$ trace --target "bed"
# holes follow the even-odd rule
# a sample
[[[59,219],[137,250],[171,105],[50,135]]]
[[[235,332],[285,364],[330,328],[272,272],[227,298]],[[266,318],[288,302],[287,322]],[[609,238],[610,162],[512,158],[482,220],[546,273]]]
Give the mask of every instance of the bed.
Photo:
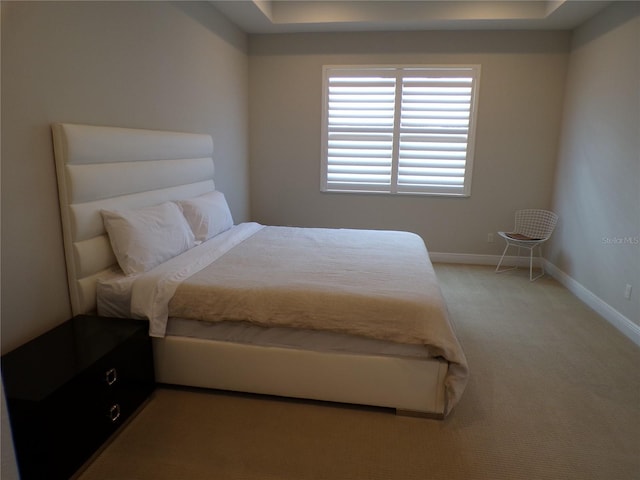
[[[254,222],[234,223],[223,193],[214,184],[213,140],[210,135],[59,123],[52,126],[69,291],[73,314],[96,313],[103,316],[149,318],[157,381],[161,383],[392,408],[402,414],[442,418],[451,412],[464,391],[468,373],[466,358],[455,333],[424,243],[419,236],[405,232],[265,226]],[[136,243],[140,230],[130,230],[135,222],[156,227],[142,236],[153,245]]]

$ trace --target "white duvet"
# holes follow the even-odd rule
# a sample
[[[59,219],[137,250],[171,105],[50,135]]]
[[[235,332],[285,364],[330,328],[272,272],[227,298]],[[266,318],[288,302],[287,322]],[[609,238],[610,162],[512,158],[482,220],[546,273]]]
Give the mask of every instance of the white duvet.
[[[280,227],[264,226],[254,223],[243,223],[134,279],[131,290],[131,308],[133,315],[150,319],[150,335],[164,337],[168,316],[213,322],[240,320],[267,327],[288,327],[330,331],[400,343],[426,345],[434,356],[439,356],[449,361],[449,371],[445,383],[448,413],[461,395],[468,379],[466,359],[448,317],[445,303],[422,239],[416,235],[404,232]]]

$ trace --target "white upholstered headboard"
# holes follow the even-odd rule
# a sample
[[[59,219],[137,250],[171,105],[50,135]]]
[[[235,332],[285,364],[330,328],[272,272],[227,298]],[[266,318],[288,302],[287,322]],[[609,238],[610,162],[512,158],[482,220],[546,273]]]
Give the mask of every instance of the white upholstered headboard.
[[[214,190],[213,140],[210,135],[70,124],[54,124],[52,127],[60,206],[70,298],[74,315],[96,311],[96,280],[117,263],[103,225],[101,210],[143,207],[167,201],[188,198]]]

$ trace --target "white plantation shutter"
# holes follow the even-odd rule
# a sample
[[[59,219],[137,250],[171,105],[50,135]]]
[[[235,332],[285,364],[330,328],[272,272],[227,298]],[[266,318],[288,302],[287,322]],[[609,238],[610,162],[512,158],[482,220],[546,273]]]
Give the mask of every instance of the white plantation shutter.
[[[324,67],[324,95],[322,191],[335,191],[436,194],[443,195],[468,196],[470,191],[476,95],[480,67],[386,67],[364,68]]]
[[[345,190],[388,190],[391,183],[396,83],[395,77],[368,76],[335,76],[328,78],[327,159],[327,182],[332,185],[338,185]]]

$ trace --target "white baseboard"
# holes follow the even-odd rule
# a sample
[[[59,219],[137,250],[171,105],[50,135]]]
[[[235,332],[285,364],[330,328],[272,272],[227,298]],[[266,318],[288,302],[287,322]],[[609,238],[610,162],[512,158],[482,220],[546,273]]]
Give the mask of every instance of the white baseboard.
[[[462,254],[458,253],[449,253],[429,252],[429,255],[433,263],[448,263],[461,264],[488,265],[497,266],[501,256],[499,255]],[[529,256],[506,256],[502,264],[506,266],[512,266],[516,265],[529,267]],[[539,259],[534,257],[534,267],[539,267]]]
[[[577,281],[551,263],[545,260],[545,270],[583,302],[599,314],[638,346],[640,346],[640,326],[636,324],[601,299]]]
[[[584,303],[595,311],[638,346],[640,347],[640,327],[601,299],[567,274],[548,261],[543,259],[545,271],[569,290],[574,295]],[[487,255],[447,253],[429,252],[430,257],[433,263],[447,263],[497,266],[501,255]],[[509,266],[517,265],[528,267],[529,257],[506,256],[502,265]],[[540,264],[539,259],[534,258],[534,263],[536,267]]]

